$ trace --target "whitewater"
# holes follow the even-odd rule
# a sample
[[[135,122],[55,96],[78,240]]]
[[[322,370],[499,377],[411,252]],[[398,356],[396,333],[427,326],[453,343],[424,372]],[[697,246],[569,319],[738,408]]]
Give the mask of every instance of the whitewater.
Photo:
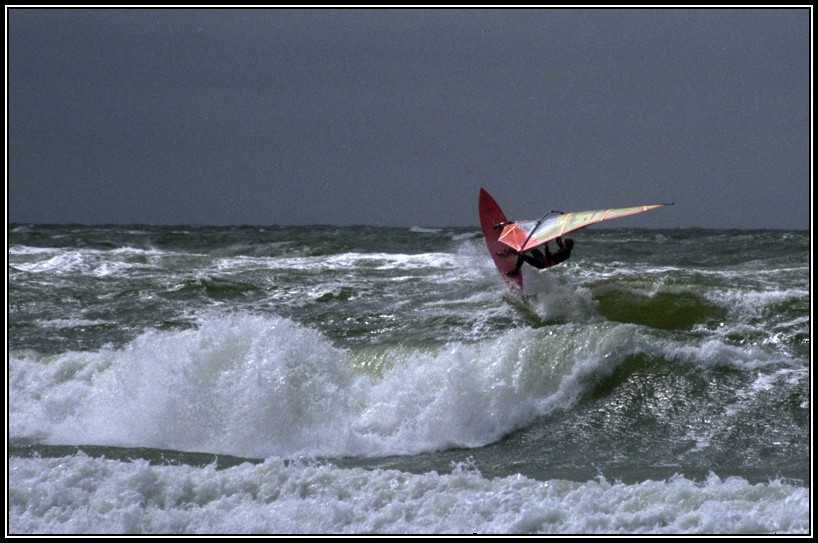
[[[572,260],[549,270],[525,269],[526,293],[510,293],[491,262],[477,228],[110,226],[10,225],[8,259],[8,533],[13,534],[244,534],[559,533],[563,534],[690,533],[747,534],[810,534],[810,312],[808,232],[601,229],[578,232]]]

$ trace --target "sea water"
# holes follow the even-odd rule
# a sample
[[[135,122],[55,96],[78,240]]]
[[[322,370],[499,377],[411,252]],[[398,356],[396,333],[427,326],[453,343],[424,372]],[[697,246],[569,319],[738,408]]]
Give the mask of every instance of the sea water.
[[[808,232],[592,229],[576,232],[572,259],[548,270],[524,269],[524,294],[510,292],[492,264],[478,228],[110,226],[11,225],[8,237],[8,532],[13,533],[228,533],[232,534],[511,533],[613,534],[620,533],[810,534],[810,241]]]

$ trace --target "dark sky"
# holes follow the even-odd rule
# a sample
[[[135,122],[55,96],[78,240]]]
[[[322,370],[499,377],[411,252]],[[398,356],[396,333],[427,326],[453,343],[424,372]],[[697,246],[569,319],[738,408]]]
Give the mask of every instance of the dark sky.
[[[810,229],[810,9],[684,10],[249,10],[7,9],[8,221],[29,223],[290,224],[477,226],[477,190],[486,186],[512,219],[533,219],[552,209],[571,211],[671,201],[677,205],[619,221],[611,226]]]

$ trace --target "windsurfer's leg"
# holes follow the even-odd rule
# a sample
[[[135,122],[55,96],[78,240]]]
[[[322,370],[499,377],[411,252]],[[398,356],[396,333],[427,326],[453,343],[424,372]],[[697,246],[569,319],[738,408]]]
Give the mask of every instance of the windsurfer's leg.
[[[515,277],[519,274],[521,269],[524,262],[524,258],[522,254],[518,253],[518,260],[515,269],[508,272],[505,274],[509,277]]]
[[[521,254],[522,258],[530,265],[538,269],[542,269],[546,267],[549,259],[540,251],[536,249]]]

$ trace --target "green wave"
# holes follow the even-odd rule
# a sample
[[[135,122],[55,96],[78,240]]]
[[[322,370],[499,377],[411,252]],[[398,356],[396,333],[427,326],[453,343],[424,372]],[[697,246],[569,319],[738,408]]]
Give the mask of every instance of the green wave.
[[[606,318],[612,321],[642,325],[661,330],[688,330],[697,325],[723,320],[727,314],[727,309],[709,301],[703,296],[687,291],[661,291],[651,294],[613,284],[598,285],[592,289],[599,313]]]

